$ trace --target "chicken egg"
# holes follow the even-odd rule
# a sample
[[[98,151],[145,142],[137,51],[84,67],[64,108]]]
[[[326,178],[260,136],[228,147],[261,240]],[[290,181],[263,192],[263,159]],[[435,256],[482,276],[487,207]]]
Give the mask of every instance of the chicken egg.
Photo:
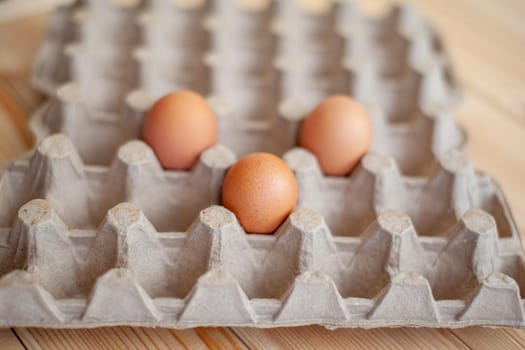
[[[372,133],[372,127],[366,111],[361,105],[351,98],[346,96],[332,96],[323,100],[305,117],[299,133],[299,146],[308,150],[316,156],[324,175],[337,176],[343,176],[349,174],[368,150],[371,143]]]
[[[292,171],[282,159],[269,153],[253,153],[242,158],[229,169],[224,180],[222,192],[222,205],[233,212],[246,232],[267,234],[272,233],[276,230],[294,209],[297,201],[297,185],[295,177]]]
[[[142,129],[142,138],[152,148],[163,167],[167,169],[186,170],[191,168],[197,161],[203,151],[216,143],[217,137],[217,123],[214,112],[203,97],[192,91],[181,90],[167,95],[156,101],[146,114]]]

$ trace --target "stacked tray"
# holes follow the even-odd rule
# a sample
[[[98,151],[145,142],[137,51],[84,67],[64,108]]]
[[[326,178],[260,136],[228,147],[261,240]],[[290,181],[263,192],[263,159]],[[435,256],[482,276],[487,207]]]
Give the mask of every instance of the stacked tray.
[[[446,54],[433,26],[412,7],[401,5],[380,19],[364,16],[351,2],[235,0],[115,1],[89,0],[61,8],[53,14],[35,64],[33,83],[51,99],[36,112],[31,124],[39,142],[37,149],[6,167],[0,182],[0,324],[7,326],[86,327],[120,324],[177,327],[241,325],[263,327],[314,324],[336,327],[413,326],[462,327],[470,324],[524,327],[523,299],[525,267],[520,237],[502,193],[492,178],[475,170],[461,150],[465,138],[451,113],[461,94]],[[298,207],[273,235],[247,235],[231,212],[220,206],[220,191],[225,172],[238,158],[255,150],[280,154],[296,174],[299,188]],[[191,171],[164,171],[150,148],[138,139],[144,113],[157,98],[179,88],[189,88],[206,95],[218,118],[220,143],[205,151]],[[301,119],[319,101],[332,94],[350,94],[368,108],[373,125],[373,147],[349,177],[324,177],[313,154],[295,146]]]

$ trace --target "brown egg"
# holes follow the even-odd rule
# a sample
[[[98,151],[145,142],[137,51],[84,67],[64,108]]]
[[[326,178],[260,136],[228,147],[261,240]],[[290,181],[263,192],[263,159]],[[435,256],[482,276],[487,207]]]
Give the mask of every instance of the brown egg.
[[[253,233],[273,233],[295,208],[297,197],[297,185],[295,177],[292,171],[282,159],[274,155],[266,153],[254,153],[244,157],[231,167],[225,178],[222,191],[222,204],[234,213],[246,232]]]
[[[299,145],[310,151],[316,156],[324,174],[334,176],[343,176],[349,174],[369,148],[372,136],[372,129],[370,121],[364,108],[350,97],[344,96],[333,96],[327,98],[317,105],[304,120],[299,137]]]
[[[145,117],[142,130],[142,139],[151,146],[163,167],[167,169],[176,169],[180,170],[189,169],[194,165],[203,151],[216,143],[217,135],[217,123],[214,112],[203,97],[196,93],[189,91],[179,91],[169,94],[156,101],[150,109]]]

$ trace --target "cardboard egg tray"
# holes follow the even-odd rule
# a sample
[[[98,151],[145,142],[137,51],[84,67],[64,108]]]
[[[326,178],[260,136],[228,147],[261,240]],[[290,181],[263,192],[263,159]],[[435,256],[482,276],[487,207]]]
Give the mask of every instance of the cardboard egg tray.
[[[269,327],[320,324],[330,328],[401,326],[462,327],[472,325],[524,327],[525,264],[520,237],[501,190],[492,178],[476,170],[460,149],[465,139],[450,112],[461,95],[448,59],[432,25],[412,8],[402,5],[380,19],[363,16],[351,2],[292,1],[115,1],[89,0],[61,8],[54,12],[35,64],[34,84],[52,98],[33,117],[32,125],[39,145],[29,154],[8,165],[0,180],[0,326],[82,327],[133,325],[181,328],[208,325]],[[232,213],[220,205],[220,192],[225,172],[240,156],[253,151],[268,151],[281,155],[297,176],[299,195],[297,208],[273,235],[246,234]],[[207,95],[219,122],[219,143],[205,151],[191,171],[164,171],[150,147],[138,139],[143,115],[155,99],[177,88],[190,88]],[[302,116],[323,97],[338,93],[352,95],[369,110],[373,124],[373,145],[358,167],[347,177],[324,177],[313,154],[294,145]]]

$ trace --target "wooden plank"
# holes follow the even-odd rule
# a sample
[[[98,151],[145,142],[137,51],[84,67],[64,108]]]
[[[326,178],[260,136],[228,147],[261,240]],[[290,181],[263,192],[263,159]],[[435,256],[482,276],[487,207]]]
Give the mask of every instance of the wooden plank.
[[[39,93],[31,88],[30,75],[31,67],[39,46],[49,14],[45,13],[10,21],[6,23],[1,23],[0,30],[0,85],[0,93],[8,94],[17,104],[17,108],[23,111],[25,118],[34,111],[38,104],[42,102],[42,98]],[[2,2],[2,5],[7,5]]]
[[[3,76],[8,77],[19,77],[23,74],[28,75],[31,69],[33,61],[39,47],[39,43],[44,33],[44,29],[47,22],[48,14],[39,14],[37,15],[19,19],[5,23],[1,23],[0,30],[0,64],[0,71]]]
[[[387,328],[367,330],[363,329],[340,329],[331,331],[319,326],[311,326],[309,327],[283,328],[269,329],[241,328],[234,328],[233,331],[246,343],[249,348],[256,349],[359,349],[413,349],[430,347],[434,349],[468,349],[468,347],[447,330],[423,328],[414,329],[402,328]]]
[[[138,349],[155,349],[159,350],[178,349],[231,349],[240,350],[246,348],[228,328],[199,328],[183,330],[174,330],[162,328],[116,327],[107,327],[92,329],[67,329],[63,330],[32,328],[16,328],[15,331],[28,349],[94,349]]]
[[[465,344],[474,349],[486,350],[501,349],[525,349],[525,333],[523,330],[505,329],[495,329],[475,327],[468,327],[470,328],[456,329],[452,332],[459,337]]]
[[[5,350],[23,350],[24,348],[21,342],[18,340],[16,336],[11,329],[0,329],[0,349]]]
[[[2,104],[0,99],[0,168],[9,160],[14,158],[20,154],[25,150],[26,146],[25,142],[20,136],[16,127],[6,110]]]
[[[21,149],[19,145],[17,149],[20,153],[25,147],[29,147],[33,142],[31,133],[28,128],[28,122],[27,113],[21,107],[20,102],[11,95],[15,92],[7,86],[9,83],[0,77],[0,119],[1,125],[0,133],[5,134],[6,142],[9,146],[14,146],[21,137],[23,141]],[[17,129],[13,131],[13,127]],[[7,140],[8,137],[11,140]]]

